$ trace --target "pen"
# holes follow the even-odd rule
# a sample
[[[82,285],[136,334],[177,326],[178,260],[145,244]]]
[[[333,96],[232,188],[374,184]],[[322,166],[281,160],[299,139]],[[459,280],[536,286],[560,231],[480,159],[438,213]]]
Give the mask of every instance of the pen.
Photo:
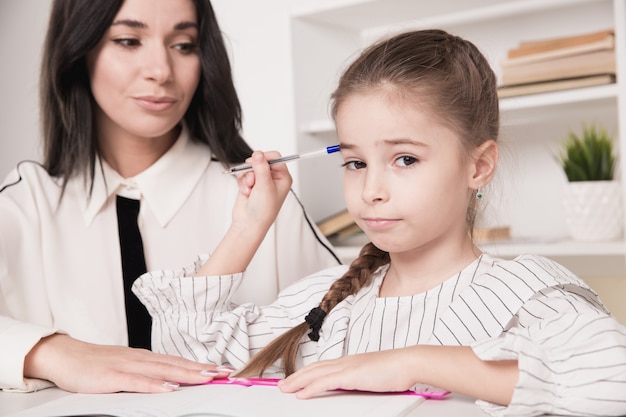
[[[316,157],[334,153],[340,150],[340,145],[333,145],[319,150],[306,153],[282,157],[267,161],[270,165],[272,164],[283,163],[294,160],[301,159]],[[232,174],[252,169],[252,166],[249,164],[243,164],[231,168],[222,172],[225,174]]]

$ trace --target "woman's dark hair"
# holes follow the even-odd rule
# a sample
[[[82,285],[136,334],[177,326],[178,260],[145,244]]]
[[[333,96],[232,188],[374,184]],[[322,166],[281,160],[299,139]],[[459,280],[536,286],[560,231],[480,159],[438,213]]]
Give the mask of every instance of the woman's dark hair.
[[[97,129],[95,123],[96,104],[92,95],[85,57],[99,42],[109,28],[125,0],[54,0],[51,11],[43,52],[40,85],[40,99],[44,154],[44,166],[50,175],[62,178],[64,183],[75,174],[85,174],[93,181],[98,152]],[[233,83],[230,63],[220,28],[209,0],[194,0],[197,14],[199,35],[198,42],[201,66],[201,75],[198,87],[184,117],[192,140],[207,144],[215,157],[225,165],[241,162],[251,154],[252,150],[241,136],[241,106]]]
[[[399,98],[408,103],[424,104],[433,116],[456,132],[464,149],[468,152],[488,140],[496,140],[499,132],[499,104],[497,95],[495,74],[486,59],[471,42],[440,30],[423,30],[403,33],[381,41],[364,50],[358,58],[344,71],[332,96],[332,116],[336,116],[338,109],[347,98],[353,95],[377,92]],[[373,275],[381,266],[389,262],[389,254],[368,242],[343,276],[334,282],[317,307],[313,309],[305,321],[277,338],[253,357],[246,367],[238,373],[243,376],[260,375],[269,367],[279,363],[287,376],[295,371],[295,359],[299,344],[310,329],[309,338],[317,340],[321,320],[340,302],[370,283]],[[475,198],[469,204],[467,216],[467,231],[471,232],[475,217]]]

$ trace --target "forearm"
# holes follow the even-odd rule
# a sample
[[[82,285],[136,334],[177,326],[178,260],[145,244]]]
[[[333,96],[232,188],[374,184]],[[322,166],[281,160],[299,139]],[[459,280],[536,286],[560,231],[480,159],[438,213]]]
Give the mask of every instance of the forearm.
[[[478,358],[470,347],[460,346],[441,346],[419,345],[402,349],[403,353],[398,360],[403,361],[405,366],[398,367],[408,374],[407,377],[417,383],[428,384],[494,403],[506,405],[510,403],[519,375],[517,361],[510,360],[496,361],[485,361]]]
[[[197,271],[196,276],[213,276],[233,274],[243,272],[247,267],[254,256],[263,239],[268,228],[247,228],[232,224],[221,242],[201,268]]]
[[[244,272],[264,238],[267,232],[275,220],[291,186],[291,178],[285,166],[278,166],[271,169],[264,156],[261,152],[254,152],[251,161],[253,171],[245,174],[239,180],[239,194],[233,210],[232,222],[225,236],[203,267],[198,271],[197,276],[212,276]]]

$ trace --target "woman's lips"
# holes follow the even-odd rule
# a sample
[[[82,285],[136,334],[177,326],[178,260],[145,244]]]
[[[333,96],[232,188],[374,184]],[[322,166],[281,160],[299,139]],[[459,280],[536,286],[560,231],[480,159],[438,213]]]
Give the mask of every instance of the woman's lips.
[[[135,100],[139,106],[145,109],[152,111],[163,111],[173,107],[177,100],[171,98],[165,97],[136,97]]]

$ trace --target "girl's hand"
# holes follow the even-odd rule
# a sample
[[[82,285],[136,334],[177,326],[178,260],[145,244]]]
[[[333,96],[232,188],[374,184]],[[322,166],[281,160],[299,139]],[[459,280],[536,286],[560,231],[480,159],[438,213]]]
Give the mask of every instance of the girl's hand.
[[[358,390],[377,392],[394,391],[406,391],[418,383],[430,385],[497,404],[509,405],[519,376],[517,360],[483,361],[474,354],[470,346],[461,346],[413,345],[408,347],[348,356],[334,360],[323,361],[309,365],[294,373],[278,385],[283,392],[295,392],[298,398],[309,398],[321,392],[335,389]]]
[[[391,350],[346,356],[340,359],[321,361],[307,366],[291,375],[279,383],[279,387],[283,392],[296,393],[296,397],[303,399],[310,398],[321,392],[338,389],[370,391],[374,392],[403,391],[410,389],[417,382],[410,378],[410,374],[406,371],[408,363],[403,363],[404,353],[401,349]]]
[[[252,165],[253,170],[238,176],[239,191],[233,210],[232,222],[225,236],[206,262],[196,274],[200,276],[212,276],[237,273],[245,270],[262,242],[268,230],[275,220],[292,184],[292,179],[285,165],[281,164],[269,165],[266,160],[280,156],[277,152],[264,153],[257,151],[246,161]]]
[[[98,345],[82,342],[65,335],[55,334],[41,340],[26,357],[24,367],[24,376],[48,380],[54,383],[60,388],[71,392],[88,393],[110,393],[123,391],[128,392],[155,393],[173,391],[181,384],[199,384],[230,375],[228,370],[214,365],[201,364],[178,357],[159,354],[143,349],[136,349],[127,347]]]
[[[240,192],[233,211],[233,224],[247,228],[258,227],[265,232],[274,221],[287,195],[292,184],[292,179],[285,164],[278,164],[270,166],[267,161],[281,156],[278,152],[270,152],[264,153],[256,150],[246,162],[252,165],[253,169],[238,176],[238,181]]]

